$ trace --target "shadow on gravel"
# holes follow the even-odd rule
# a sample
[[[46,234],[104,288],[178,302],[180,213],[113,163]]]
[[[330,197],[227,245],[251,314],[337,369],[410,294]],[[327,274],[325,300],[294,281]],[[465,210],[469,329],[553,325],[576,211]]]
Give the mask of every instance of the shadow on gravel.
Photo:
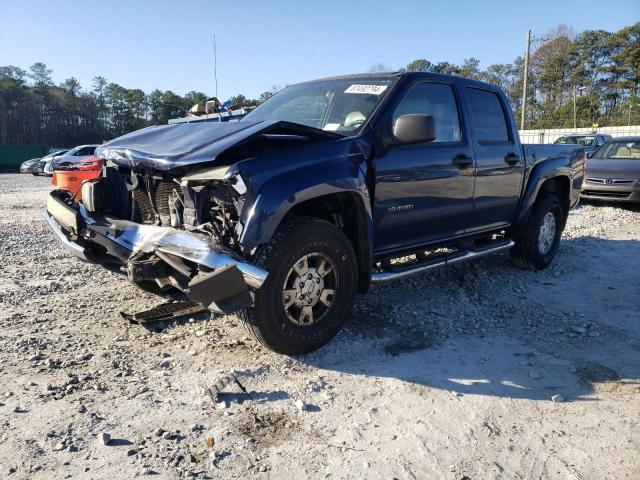
[[[455,395],[480,395],[537,400],[549,400],[554,394],[560,394],[568,401],[582,400],[585,395],[594,395],[596,399],[614,396],[622,398],[638,398],[640,391],[640,354],[635,351],[636,365],[634,369],[628,357],[622,369],[617,370],[617,361],[620,355],[620,349],[599,355],[597,359],[581,357],[579,353],[576,358],[570,360],[562,355],[558,357],[536,351],[517,341],[504,336],[483,339],[470,337],[452,339],[442,344],[439,348],[414,351],[393,356],[383,350],[368,348],[362,341],[347,353],[340,354],[312,355],[301,360],[318,368],[343,372],[351,375],[394,378],[409,383],[444,390]]]
[[[601,200],[597,200],[581,198],[580,200],[580,204],[597,206],[606,206],[614,208],[618,208],[629,211],[636,212],[640,212],[640,203],[635,203],[613,202],[609,202]]]
[[[548,401],[558,393],[567,401],[614,398],[638,401],[640,393],[640,241],[581,237],[565,240],[554,269],[542,272],[525,272],[509,268],[507,259],[483,260],[476,269],[484,271],[493,281],[477,278],[462,289],[457,284],[468,272],[457,270],[424,276],[421,281],[404,282],[395,289],[387,288],[377,289],[359,301],[354,310],[354,318],[337,340],[321,350],[297,359],[314,367],[359,376],[394,378],[414,385],[444,390],[456,396],[480,395]],[[483,301],[470,302],[479,291],[485,296]],[[446,315],[446,308],[458,309],[456,314]],[[413,297],[413,305],[402,304]],[[501,305],[501,309],[493,310],[493,305]]]

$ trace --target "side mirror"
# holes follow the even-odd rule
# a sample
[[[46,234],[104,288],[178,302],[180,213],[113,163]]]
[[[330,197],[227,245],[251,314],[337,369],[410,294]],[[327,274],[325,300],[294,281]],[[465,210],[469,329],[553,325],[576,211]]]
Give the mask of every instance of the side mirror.
[[[393,130],[393,135],[399,143],[405,144],[431,142],[436,139],[436,129],[434,119],[432,115],[424,114],[406,114],[397,117]]]

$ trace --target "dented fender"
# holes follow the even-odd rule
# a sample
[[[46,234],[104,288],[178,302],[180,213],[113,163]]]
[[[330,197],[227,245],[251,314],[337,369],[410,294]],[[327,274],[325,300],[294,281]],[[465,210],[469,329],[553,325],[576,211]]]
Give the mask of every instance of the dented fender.
[[[237,171],[250,181],[252,195],[247,200],[241,216],[243,226],[240,241],[246,251],[250,251],[259,245],[269,242],[279,226],[286,216],[295,206],[307,201],[330,195],[350,193],[360,201],[358,207],[364,211],[367,239],[372,240],[373,227],[371,205],[371,197],[367,181],[368,164],[366,151],[353,139],[345,139],[296,149],[296,153],[301,160],[286,158],[267,158],[263,156],[257,161],[240,162],[233,167],[234,174]],[[269,166],[268,170],[261,171],[260,164]],[[337,149],[336,144],[342,147]]]

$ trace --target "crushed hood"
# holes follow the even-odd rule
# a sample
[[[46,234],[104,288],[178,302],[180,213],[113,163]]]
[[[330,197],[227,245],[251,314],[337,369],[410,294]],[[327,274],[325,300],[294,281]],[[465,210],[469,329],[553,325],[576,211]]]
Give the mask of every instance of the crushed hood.
[[[299,141],[341,138],[341,135],[302,125],[283,121],[262,121],[254,122],[245,121],[241,122],[201,122],[172,124],[148,127],[122,136],[103,144],[96,149],[96,155],[122,166],[133,167],[149,167],[157,170],[166,171],[207,162],[214,162],[225,151],[258,138],[278,140],[295,138]]]

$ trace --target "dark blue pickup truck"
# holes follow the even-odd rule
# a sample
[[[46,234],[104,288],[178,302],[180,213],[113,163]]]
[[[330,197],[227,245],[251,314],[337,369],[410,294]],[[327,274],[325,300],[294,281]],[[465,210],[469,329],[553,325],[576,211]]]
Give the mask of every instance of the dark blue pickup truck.
[[[349,314],[356,293],[366,293],[371,283],[385,282],[508,249],[517,265],[529,269],[547,268],[557,251],[569,210],[577,204],[584,173],[584,149],[574,145],[521,145],[507,97],[493,85],[451,76],[426,73],[387,73],[336,77],[289,86],[238,122],[212,123],[186,123],[145,128],[101,145],[95,153],[107,161],[99,178],[84,183],[79,192],[51,191],[44,216],[55,234],[74,255],[123,273],[138,286],[164,296],[178,294],[215,312],[236,313],[256,339],[273,350],[289,354],[305,353],[321,346],[337,334]]]

